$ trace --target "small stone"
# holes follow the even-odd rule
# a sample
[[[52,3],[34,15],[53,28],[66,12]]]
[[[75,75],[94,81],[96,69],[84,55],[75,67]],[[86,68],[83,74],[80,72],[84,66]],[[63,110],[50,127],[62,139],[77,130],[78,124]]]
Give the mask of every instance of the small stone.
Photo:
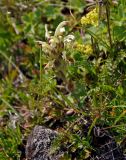
[[[74,109],[71,109],[67,111],[66,114],[68,116],[75,114],[74,113]]]
[[[61,151],[56,151],[58,152],[52,155],[50,153],[51,143],[52,145],[53,140],[57,137],[58,133],[58,132],[52,130],[44,127],[45,126],[35,126],[35,127],[28,138],[26,148],[26,156],[27,160],[59,160],[59,159],[63,154],[63,152]]]

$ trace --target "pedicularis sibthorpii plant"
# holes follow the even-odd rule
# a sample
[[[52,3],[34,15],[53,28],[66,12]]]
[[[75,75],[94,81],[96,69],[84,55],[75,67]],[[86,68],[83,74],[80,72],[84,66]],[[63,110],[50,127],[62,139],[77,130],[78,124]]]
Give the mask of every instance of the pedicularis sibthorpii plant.
[[[47,26],[45,28],[46,31],[45,36],[46,42],[38,41],[41,47],[42,52],[48,61],[43,69],[45,75],[51,72],[53,76],[54,80],[60,79],[61,83],[60,85],[56,83],[56,85],[53,91],[51,96],[55,98],[54,102],[58,101],[60,105],[64,106],[64,108],[61,107],[61,112],[62,112],[62,109],[68,109],[72,108],[76,116],[71,120],[67,122],[69,122],[64,128],[70,128],[63,132],[68,134],[71,129],[71,125],[73,130],[73,134],[69,135],[68,141],[72,144],[70,148],[71,151],[74,151],[78,149],[82,149],[83,153],[77,158],[84,158],[84,155],[87,156],[87,148],[89,148],[89,141],[93,127],[96,125],[102,126],[103,128],[108,127],[112,128],[112,131],[117,133],[117,138],[119,142],[120,140],[125,133],[125,114],[126,96],[125,92],[126,88],[126,43],[125,39],[126,33],[125,34],[126,26],[125,28],[126,20],[126,9],[125,11],[126,3],[124,0],[120,1],[105,0],[105,1],[96,2],[92,1],[93,5],[89,5],[88,9],[89,9],[88,13],[82,17],[79,22],[74,16],[73,21],[64,21],[60,23],[53,34],[49,32]],[[79,126],[75,126],[79,123],[80,116],[85,117],[89,117],[91,122],[87,132],[87,136],[81,142],[81,139],[77,133],[78,130],[80,130]],[[67,89],[65,94],[61,88]]]
[[[52,153],[61,144],[68,148],[64,156],[64,160],[71,159],[71,153],[75,153],[77,159],[85,159],[89,157],[92,150],[91,142],[92,140],[92,133],[94,126],[99,126],[105,129],[111,128],[111,131],[119,144],[125,136],[126,109],[126,20],[126,4],[125,0],[107,0],[87,1],[88,3],[83,13],[83,6],[86,3],[80,0],[75,0],[75,2],[71,1],[70,5],[69,16],[64,16],[59,14],[61,9],[62,13],[68,12],[67,8],[62,8],[64,2],[60,5],[56,2],[50,1],[47,3],[43,3],[36,1],[32,4],[27,4],[27,0],[22,6],[20,2],[10,1],[9,5],[2,7],[0,15],[2,19],[0,29],[0,34],[2,38],[0,38],[0,57],[3,61],[3,57],[7,60],[2,62],[2,64],[7,64],[6,61],[10,62],[7,67],[0,69],[5,74],[0,82],[0,90],[1,100],[0,105],[2,108],[0,115],[6,116],[6,112],[9,119],[14,114],[18,119],[13,126],[16,133],[20,133],[18,139],[24,136],[27,130],[27,126],[33,127],[36,124],[43,124],[59,131],[62,135],[54,143]],[[7,123],[3,133],[0,134],[0,148],[3,152],[0,157],[13,158],[20,157],[16,150],[18,144],[16,138],[10,141],[11,134],[9,137],[5,132],[11,128]],[[27,118],[23,120],[16,115],[21,114],[22,107],[30,114],[30,119]],[[22,16],[13,12],[21,5]],[[5,19],[4,11],[11,9],[13,16],[8,12]],[[9,145],[12,145],[12,154],[9,153]],[[19,125],[24,129],[21,136]],[[23,126],[24,121],[27,121],[26,125]],[[6,141],[2,138],[7,136]],[[9,57],[10,53],[15,55]],[[3,37],[8,37],[5,41]],[[17,17],[18,21],[14,21]],[[7,27],[7,31],[3,30]],[[34,6],[32,10],[32,5]]]

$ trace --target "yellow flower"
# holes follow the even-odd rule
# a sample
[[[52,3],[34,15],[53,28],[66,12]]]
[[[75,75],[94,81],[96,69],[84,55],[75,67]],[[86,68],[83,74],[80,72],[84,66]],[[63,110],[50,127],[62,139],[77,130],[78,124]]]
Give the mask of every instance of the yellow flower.
[[[82,44],[76,43],[75,45],[75,49],[80,52],[87,54],[87,55],[93,53],[93,50],[91,45],[89,44]]]
[[[87,14],[87,15],[82,17],[81,19],[81,23],[82,25],[86,25],[90,24],[88,25],[98,26],[98,13],[96,8],[94,9]]]
[[[86,47],[85,48],[84,53],[87,54],[91,54],[93,51],[92,46],[88,44],[84,46]]]

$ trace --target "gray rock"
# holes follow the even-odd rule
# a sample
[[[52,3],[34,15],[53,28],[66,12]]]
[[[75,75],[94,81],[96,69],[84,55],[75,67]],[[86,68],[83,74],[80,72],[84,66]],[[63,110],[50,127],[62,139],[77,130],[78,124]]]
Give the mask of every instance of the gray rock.
[[[60,158],[63,154],[61,151],[59,151],[56,153],[52,155],[50,155],[50,148],[53,140],[57,137],[58,133],[57,132],[50,129],[46,128],[43,126],[36,126],[33,130],[28,138],[26,148],[26,156],[27,160],[59,160]]]

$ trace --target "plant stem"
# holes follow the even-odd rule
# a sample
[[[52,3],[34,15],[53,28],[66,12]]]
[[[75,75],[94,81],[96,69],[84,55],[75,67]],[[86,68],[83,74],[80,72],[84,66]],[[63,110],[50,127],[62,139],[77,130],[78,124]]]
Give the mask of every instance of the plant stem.
[[[40,47],[40,82],[42,82],[42,47]]]
[[[0,97],[0,100],[10,108],[13,112],[19,116],[20,116],[18,112],[17,112],[15,108],[14,110],[14,107],[9,104],[4,98]]]
[[[93,121],[89,129],[88,134],[88,138],[90,136],[91,132],[97,121],[99,117],[100,116],[96,116],[96,117]]]
[[[6,53],[2,53],[4,52],[0,50],[0,54],[13,66],[22,77],[22,78],[26,79],[25,78],[21,70],[17,67],[15,63],[11,61],[13,60],[9,59],[11,58],[7,56]]]
[[[112,47],[112,40],[111,35],[110,22],[110,7],[107,1],[105,7],[106,8],[106,12],[107,22],[107,26],[108,30],[109,38],[110,47]]]

